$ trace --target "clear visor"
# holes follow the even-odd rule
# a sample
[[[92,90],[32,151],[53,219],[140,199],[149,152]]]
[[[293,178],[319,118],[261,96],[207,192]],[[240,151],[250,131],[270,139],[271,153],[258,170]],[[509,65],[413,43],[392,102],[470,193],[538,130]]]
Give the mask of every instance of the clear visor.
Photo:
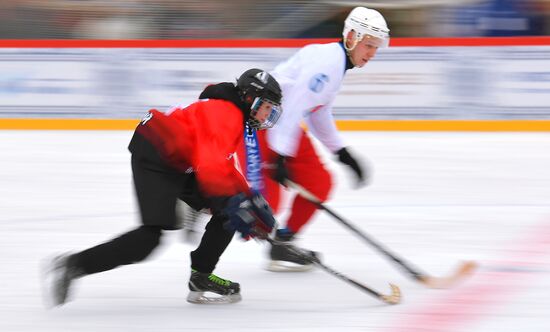
[[[251,127],[257,130],[261,130],[271,128],[273,127],[280,117],[282,113],[282,108],[280,104],[275,103],[268,99],[257,97],[252,104],[251,109],[250,117],[248,121],[250,126]],[[262,108],[262,106],[264,103],[268,104],[263,107]]]
[[[371,38],[374,46],[379,47],[387,47],[389,44],[389,30],[380,26],[369,24],[363,21],[356,18],[351,18],[349,25],[347,22],[344,31],[344,38],[346,38],[347,32],[352,30],[356,32],[356,37],[360,39],[365,38]]]
[[[365,44],[374,46],[379,48],[383,48],[388,47],[389,43],[389,37],[383,38],[377,37],[370,35],[364,35],[361,42],[365,43]]]

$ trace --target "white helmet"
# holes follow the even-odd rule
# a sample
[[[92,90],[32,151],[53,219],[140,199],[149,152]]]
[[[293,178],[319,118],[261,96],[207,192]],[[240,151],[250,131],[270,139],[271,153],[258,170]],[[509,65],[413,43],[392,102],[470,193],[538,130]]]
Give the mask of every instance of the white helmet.
[[[350,47],[344,44],[348,50],[352,50],[358,42],[362,40],[365,35],[373,37],[378,47],[387,47],[389,44],[389,30],[385,20],[379,12],[375,10],[362,7],[356,7],[348,15],[344,23],[344,31],[343,29],[344,42],[348,34],[352,29],[356,33],[354,41]]]

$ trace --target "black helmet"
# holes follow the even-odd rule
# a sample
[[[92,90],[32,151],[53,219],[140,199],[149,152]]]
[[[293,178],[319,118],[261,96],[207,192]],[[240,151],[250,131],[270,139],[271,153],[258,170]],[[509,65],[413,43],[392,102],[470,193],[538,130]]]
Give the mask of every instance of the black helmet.
[[[266,129],[272,127],[281,115],[282,111],[280,106],[282,97],[281,89],[277,81],[267,72],[259,69],[249,69],[242,74],[237,80],[237,87],[244,103],[250,106],[251,112],[248,121],[249,126],[254,129]],[[266,121],[261,122],[256,119],[255,115],[263,102],[267,102],[273,105],[271,113]]]

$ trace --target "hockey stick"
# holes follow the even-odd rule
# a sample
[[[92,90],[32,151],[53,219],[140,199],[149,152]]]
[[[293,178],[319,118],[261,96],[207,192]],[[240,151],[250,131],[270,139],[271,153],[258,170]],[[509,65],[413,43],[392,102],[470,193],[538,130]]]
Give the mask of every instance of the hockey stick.
[[[413,267],[401,258],[392,253],[382,245],[338,215],[321,202],[321,200],[301,186],[287,179],[284,185],[297,191],[299,195],[313,203],[319,208],[327,212],[342,224],[348,228],[383,254],[394,262],[410,276],[425,285],[432,288],[447,288],[451,287],[473,272],[477,267],[476,263],[472,261],[464,262],[457,268],[453,274],[447,277],[434,277],[426,274]]]
[[[325,271],[334,276],[358,288],[371,295],[388,304],[396,304],[400,302],[401,298],[401,293],[399,287],[390,283],[391,293],[390,295],[385,295],[362,284],[350,278],[326,265],[321,262],[317,256],[312,257],[304,252],[298,248],[291,245],[285,244],[268,237],[264,239],[266,239],[270,244],[284,246],[288,250],[292,251],[295,255],[299,256],[303,259],[311,262]]]

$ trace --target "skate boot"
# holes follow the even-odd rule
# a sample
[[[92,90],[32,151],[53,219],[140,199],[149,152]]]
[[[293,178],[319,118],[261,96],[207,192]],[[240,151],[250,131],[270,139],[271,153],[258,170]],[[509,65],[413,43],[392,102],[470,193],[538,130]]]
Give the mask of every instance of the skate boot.
[[[190,279],[188,284],[190,292],[187,298],[188,302],[196,304],[221,304],[234,303],[238,302],[242,299],[240,293],[240,285],[229,280],[223,279],[211,273],[202,273],[192,269]],[[213,292],[215,296],[206,295]]]
[[[70,290],[74,280],[84,275],[84,272],[75,265],[75,256],[67,254],[63,254],[53,258],[53,259],[47,263],[44,272],[45,276],[43,277],[46,306],[53,307],[62,305],[70,300]]]
[[[316,252],[300,248],[291,243],[295,234],[286,229],[278,229],[275,238],[278,243],[271,245],[270,256],[271,260],[267,268],[268,271],[277,272],[302,272],[311,270],[315,261],[319,261],[319,254]]]

